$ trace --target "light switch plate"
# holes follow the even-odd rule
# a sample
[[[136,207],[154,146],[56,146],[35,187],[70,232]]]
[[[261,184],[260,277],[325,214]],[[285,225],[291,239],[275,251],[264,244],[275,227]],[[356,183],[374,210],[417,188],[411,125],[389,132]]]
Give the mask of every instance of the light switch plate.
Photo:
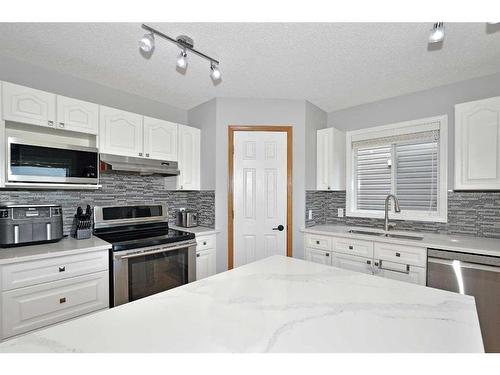
[[[342,208],[338,208],[338,217],[344,217],[344,209]]]

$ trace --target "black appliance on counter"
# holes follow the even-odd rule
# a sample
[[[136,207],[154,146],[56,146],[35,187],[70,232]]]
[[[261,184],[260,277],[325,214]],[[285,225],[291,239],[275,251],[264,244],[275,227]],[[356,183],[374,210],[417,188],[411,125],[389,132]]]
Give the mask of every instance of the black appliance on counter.
[[[116,306],[195,281],[196,277],[196,243],[194,234],[170,229],[168,225],[168,213],[165,205],[137,205],[133,206],[122,206],[94,207],[94,235],[110,243],[112,247],[110,254],[110,303],[112,307]]]
[[[36,205],[21,205],[9,203],[0,204],[0,247],[7,247],[59,241],[63,236],[63,225],[62,210],[61,206],[56,204]]]

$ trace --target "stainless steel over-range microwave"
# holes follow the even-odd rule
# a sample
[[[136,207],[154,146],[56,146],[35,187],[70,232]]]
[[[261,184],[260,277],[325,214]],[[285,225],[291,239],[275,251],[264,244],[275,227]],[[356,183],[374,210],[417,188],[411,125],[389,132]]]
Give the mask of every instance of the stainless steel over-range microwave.
[[[8,137],[7,142],[7,156],[6,160],[7,182],[14,183],[54,183],[77,184],[97,184],[99,177],[99,157],[98,150],[95,148],[73,145],[52,143],[38,140],[15,138],[17,137]]]

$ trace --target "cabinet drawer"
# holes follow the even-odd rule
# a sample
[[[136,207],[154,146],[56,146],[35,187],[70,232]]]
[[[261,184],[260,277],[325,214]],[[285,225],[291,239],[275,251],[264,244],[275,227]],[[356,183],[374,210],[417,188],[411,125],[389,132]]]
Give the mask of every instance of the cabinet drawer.
[[[95,311],[109,307],[108,271],[91,274],[10,291],[2,292],[2,337],[6,338]]]
[[[215,248],[215,236],[213,235],[209,235],[211,236],[206,236],[196,237],[197,247],[197,251],[198,251]]]
[[[423,267],[414,266],[406,264],[400,264],[388,261],[381,260],[383,261],[374,261],[380,268],[374,267],[374,275],[392,279],[412,283],[426,286],[426,269]]]
[[[11,264],[2,267],[2,290],[10,290],[68,278],[96,272],[108,270],[108,251],[93,252],[52,258]]]
[[[332,265],[332,254],[331,252],[313,248],[306,248],[305,251],[305,256],[306,260],[311,262],[318,263],[326,265]]]
[[[374,252],[374,258],[379,259],[405,264],[418,266],[425,267],[426,264],[427,250],[426,248],[408,246],[404,246],[393,244],[375,243]]]
[[[330,237],[318,235],[309,234],[305,236],[305,247],[326,250],[330,251],[332,247],[331,244],[332,238]]]
[[[372,264],[373,262],[371,258],[366,258],[339,253],[332,253],[332,265],[335,267],[363,273],[371,275],[373,273]]]
[[[368,241],[355,240],[346,238],[335,238],[333,244],[333,250],[336,252],[352,255],[370,258],[374,257],[373,256],[373,243]]]

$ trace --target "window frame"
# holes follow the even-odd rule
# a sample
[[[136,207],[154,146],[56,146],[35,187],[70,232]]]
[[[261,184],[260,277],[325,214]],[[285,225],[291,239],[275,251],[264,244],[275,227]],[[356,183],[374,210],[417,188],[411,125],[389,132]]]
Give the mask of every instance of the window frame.
[[[379,126],[358,130],[346,132],[346,216],[350,217],[373,218],[384,218],[384,211],[370,210],[360,210],[356,208],[356,202],[357,194],[356,183],[357,179],[354,169],[356,165],[356,155],[355,150],[352,146],[353,142],[378,138],[422,132],[432,130],[439,130],[440,133],[438,147],[439,147],[438,155],[439,171],[437,212],[409,211],[402,210],[401,213],[389,212],[389,218],[393,220],[409,220],[429,222],[439,222],[446,223],[448,214],[447,192],[448,184],[448,116],[445,115],[431,117]],[[391,174],[391,192],[394,192],[395,180],[395,168],[393,168]]]

